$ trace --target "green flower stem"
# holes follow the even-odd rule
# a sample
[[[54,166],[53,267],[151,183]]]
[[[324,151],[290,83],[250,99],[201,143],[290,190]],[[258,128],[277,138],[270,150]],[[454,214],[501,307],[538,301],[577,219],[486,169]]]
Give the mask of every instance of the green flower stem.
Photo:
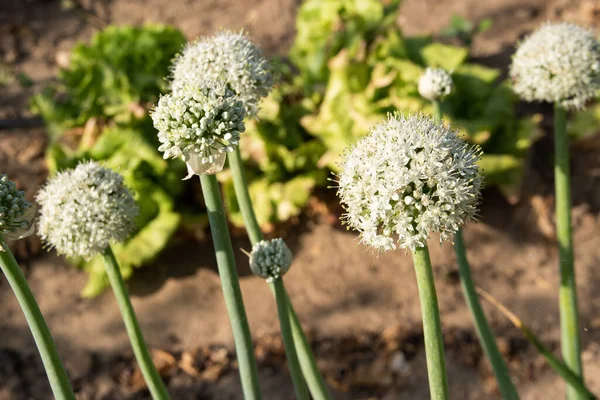
[[[6,245],[0,234],[0,266],[22,309],[41,357],[51,388],[53,394],[56,400],[75,400],[75,396],[67,375],[58,355],[54,342],[37,303],[25,278],[11,251]]]
[[[283,290],[286,296],[288,313],[295,346],[301,368],[303,374],[312,396],[315,400],[332,400],[332,399],[324,380],[318,369],[317,364],[307,339],[304,333],[300,322],[282,282]],[[248,187],[243,168],[239,148],[234,152],[228,153],[228,160],[233,178],[236,196],[252,246],[265,238],[257,221],[248,191]]]
[[[445,363],[444,348],[439,311],[432,267],[427,246],[412,250],[413,261],[416,273],[418,287],[421,306],[426,357],[430,391],[430,398],[433,400],[449,400],[449,395]]]
[[[566,110],[557,103],[554,110],[555,134],[555,157],[554,161],[555,183],[556,223],[557,237],[559,246],[560,272],[559,307],[560,311],[561,341],[562,352],[565,363],[575,374],[583,379],[578,318],[577,292],[575,276],[571,219],[570,169],[569,164],[569,147],[566,129]],[[571,385],[567,390],[567,399],[581,399]]]
[[[286,292],[281,277],[271,282],[270,285],[275,295],[280,323],[281,332],[285,348],[290,372],[297,400],[309,400],[310,398],[302,373],[297,353],[294,344],[294,340],[291,328],[288,308],[289,310]]]
[[[440,100],[434,100],[432,101],[433,109],[433,114],[435,122],[441,122],[443,116],[442,109],[442,105]]]
[[[521,330],[528,341],[535,347],[538,352],[542,354],[548,363],[554,370],[558,374],[572,387],[574,392],[580,397],[577,398],[588,400],[594,400],[597,398],[585,385],[581,377],[577,376],[573,371],[556,357],[552,353],[538,338],[529,327],[524,324],[516,315],[509,310],[495,298],[490,294],[479,288],[475,290],[485,299],[489,302],[514,324],[514,326]]]
[[[200,178],[203,194],[207,209],[220,277],[226,305],[232,327],[243,391],[245,400],[257,400],[261,398],[256,360],[254,355],[253,344],[241,293],[233,251],[219,187],[215,175],[201,175]]]
[[[505,400],[518,400],[519,396],[512,381],[507,367],[499,351],[492,331],[488,323],[478,298],[475,288],[466,254],[466,250],[462,233],[462,230],[459,229],[454,238],[454,248],[459,269],[462,290],[467,304],[471,313],[479,340],[487,357],[491,364],[498,383],[499,388],[502,395]]]
[[[237,202],[240,209],[245,226],[252,245],[256,244],[264,239],[263,235],[255,215],[251,199],[249,194],[247,182],[244,171],[239,146],[232,152],[228,153],[228,160],[232,175]]]
[[[121,274],[119,265],[110,246],[103,252],[103,257],[106,271],[121,313],[130,342],[144,378],[153,399],[158,400],[168,400],[170,397],[164,384],[159,374],[154,365],[149,351],[146,345],[125,285]]]

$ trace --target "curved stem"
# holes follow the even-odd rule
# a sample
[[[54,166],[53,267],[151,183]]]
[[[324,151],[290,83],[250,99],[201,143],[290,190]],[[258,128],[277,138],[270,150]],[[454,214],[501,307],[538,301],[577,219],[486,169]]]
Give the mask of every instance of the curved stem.
[[[256,360],[254,354],[252,339],[243,302],[231,241],[219,188],[215,175],[201,175],[200,179],[204,198],[206,204],[217,261],[218,269],[226,306],[232,327],[243,391],[245,400],[257,400],[261,398]]]
[[[171,399],[161,378],[153,363],[152,358],[146,345],[125,285],[121,274],[119,265],[111,248],[109,247],[103,252],[103,257],[106,271],[123,319],[129,339],[133,349],[136,358],[153,399],[158,400],[166,400]]]
[[[302,373],[295,347],[289,319],[287,297],[281,277],[269,283],[275,295],[280,323],[281,332],[285,348],[290,372],[297,400],[309,400],[309,395]]]
[[[17,299],[26,319],[41,357],[54,397],[58,400],[75,400],[75,396],[67,375],[58,355],[55,345],[50,332],[31,290],[18,264],[13,255],[4,242],[2,236],[0,236],[0,266]]]
[[[557,238],[559,247],[560,271],[559,303],[561,327],[561,345],[563,357],[567,366],[578,376],[583,379],[578,318],[577,292],[575,276],[571,216],[570,170],[569,161],[569,147],[566,129],[566,110],[557,104],[554,109],[555,135],[555,157],[554,161],[555,183],[556,221]],[[567,399],[580,399],[577,393],[570,385],[567,390]]]
[[[478,298],[475,288],[466,254],[466,250],[462,233],[462,230],[459,229],[454,238],[454,248],[458,263],[461,283],[463,294],[472,316],[478,337],[485,353],[492,367],[497,380],[500,391],[505,400],[518,400],[519,396],[512,381],[507,367],[499,351],[492,331],[488,323]]]
[[[449,400],[449,395],[446,372],[444,350],[444,345],[442,335],[438,304],[433,274],[428,248],[426,246],[412,250],[413,261],[416,273],[418,287],[423,321],[423,328],[426,357],[430,391],[430,396],[432,400]]]
[[[526,338],[546,360],[551,367],[568,383],[572,386],[573,390],[575,390],[581,399],[590,400],[598,399],[585,385],[581,377],[578,376],[568,367],[556,357],[552,353],[538,338],[529,327],[524,324],[516,315],[509,310],[494,297],[480,288],[475,290],[485,299],[489,302],[506,317],[507,317],[516,328],[520,329]]]
[[[286,292],[288,307],[288,311],[294,342],[298,355],[300,364],[303,374],[312,396],[316,400],[333,400],[333,399],[319,370],[314,356],[309,343],[304,333],[300,322],[289,300],[289,297]]]
[[[319,370],[314,356],[309,343],[302,329],[302,327],[284,286],[283,287],[287,301],[288,314],[294,341],[294,345],[300,362],[301,369],[312,396],[315,400],[332,400],[324,380]],[[228,153],[228,161],[232,174],[237,201],[240,208],[247,232],[252,245],[264,239],[263,235],[255,215],[250,196],[248,192],[248,187],[243,168],[239,148],[234,152]]]

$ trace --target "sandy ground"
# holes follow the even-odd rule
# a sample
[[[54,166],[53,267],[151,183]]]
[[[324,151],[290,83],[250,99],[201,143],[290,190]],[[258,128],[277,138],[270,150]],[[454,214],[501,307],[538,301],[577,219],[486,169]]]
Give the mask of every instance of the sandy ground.
[[[284,233],[297,258],[285,279],[292,301],[311,335],[322,369],[338,399],[395,398],[428,399],[417,289],[410,257],[399,251],[375,257],[338,224],[331,194],[318,194],[300,223]],[[56,76],[56,54],[70,48],[77,40],[89,38],[102,20],[117,23],[165,22],[178,26],[191,38],[223,28],[246,28],[269,54],[284,53],[293,40],[296,0],[192,1],[83,1],[83,5],[100,16],[92,18],[76,11],[62,11],[56,1],[5,2],[0,5],[0,48],[4,59],[35,82],[29,90],[12,84],[0,96],[0,119],[27,116],[26,98]],[[180,239],[152,266],[139,270],[130,283],[130,290],[146,339],[153,348],[163,350],[156,355],[175,399],[240,399],[241,393],[230,349],[232,340],[210,241],[196,243]],[[531,169],[521,204],[511,207],[492,189],[485,193],[482,222],[466,227],[465,232],[476,283],[493,294],[528,323],[558,355],[557,256],[552,239],[552,206],[551,143],[547,137],[533,148]],[[110,292],[90,301],[78,297],[86,277],[52,253],[23,259],[22,266],[51,328],[80,399],[147,399],[149,395],[139,388],[139,380],[115,301]],[[506,68],[515,41],[544,20],[562,18],[594,26],[599,21],[594,1],[494,0],[406,0],[400,23],[407,34],[435,32],[446,25],[453,12],[475,19],[491,17],[495,26],[475,40],[474,51],[479,60]],[[592,390],[600,394],[600,298],[596,290],[600,283],[599,210],[600,151],[588,147],[574,149],[574,226],[586,380]],[[489,367],[483,357],[461,294],[452,247],[430,243],[446,343],[450,388],[454,399],[499,399]],[[0,282],[0,400],[49,399],[51,395],[21,312],[4,279]],[[292,399],[291,383],[281,356],[275,305],[265,283],[249,274],[243,254],[238,252],[242,289],[259,356],[262,386],[266,399]],[[564,399],[564,386],[523,338],[501,315],[484,305],[523,399]],[[30,194],[45,178],[43,129],[0,130],[0,170],[12,176]],[[222,367],[217,375],[193,374],[188,365],[205,356]],[[30,240],[16,251],[28,255],[40,244]],[[239,237],[233,247],[249,248],[248,241]]]

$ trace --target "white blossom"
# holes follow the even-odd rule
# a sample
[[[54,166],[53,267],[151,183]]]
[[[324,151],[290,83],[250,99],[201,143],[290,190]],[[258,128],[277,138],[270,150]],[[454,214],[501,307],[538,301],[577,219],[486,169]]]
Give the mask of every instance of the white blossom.
[[[273,79],[268,61],[264,58],[259,48],[242,32],[238,33],[224,31],[214,36],[200,39],[187,45],[181,53],[174,60],[172,70],[174,82],[180,81],[199,76],[212,80],[224,80],[243,102],[248,116],[255,117],[258,111],[258,104],[262,98],[267,96],[273,85]]]
[[[437,100],[449,95],[453,87],[453,82],[450,74],[443,69],[435,68],[427,68],[424,74],[420,78],[418,84],[418,91],[421,96],[429,100]]]
[[[250,268],[254,274],[269,281],[276,279],[284,275],[290,268],[292,261],[292,252],[281,238],[277,238],[270,240],[263,240],[255,244],[250,255]]]
[[[74,169],[61,172],[49,180],[37,195],[37,200],[40,205],[39,234],[48,245],[55,248],[58,253],[71,257],[79,256],[88,259],[108,248],[112,242],[123,242],[135,228],[134,220],[138,213],[138,208],[132,194],[125,185],[121,175],[94,162],[82,162]]]
[[[222,170],[227,152],[231,152],[239,143],[239,134],[245,130],[244,122],[245,110],[243,105],[233,91],[229,89],[224,81],[211,81],[196,77],[174,82],[172,93],[161,97],[158,104],[151,114],[155,127],[158,131],[158,137],[160,144],[159,151],[164,152],[164,158],[171,158],[182,157],[188,167],[188,179],[193,175],[213,174]]]
[[[18,190],[13,182],[9,180],[5,174],[0,174],[0,238],[5,237],[9,239],[20,239],[30,235],[33,231],[33,222],[35,211],[33,204],[25,200],[23,192]],[[0,244],[0,251],[3,251],[1,243]]]
[[[571,23],[563,23],[551,24],[547,23],[528,37],[521,43],[513,57],[510,74],[513,81],[514,91],[526,101],[536,101],[557,103],[567,109],[582,109],[588,101],[594,97],[600,88],[600,46],[592,32]]]
[[[462,224],[476,216],[482,182],[480,172],[476,163],[481,153],[479,148],[470,146],[459,138],[449,129],[427,117],[420,115],[407,117],[392,114],[387,120],[377,125],[345,153],[337,178],[338,186],[337,193],[344,208],[343,222],[359,232],[361,241],[380,251],[387,251],[398,247],[413,249],[424,246],[431,232],[439,232],[441,241],[450,239]]]

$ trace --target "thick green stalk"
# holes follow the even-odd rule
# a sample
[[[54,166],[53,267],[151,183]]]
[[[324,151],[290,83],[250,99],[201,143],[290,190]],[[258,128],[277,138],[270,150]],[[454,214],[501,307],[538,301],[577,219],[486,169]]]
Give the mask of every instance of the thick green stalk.
[[[109,247],[103,252],[103,257],[106,271],[124,322],[128,336],[141,371],[153,399],[158,400],[168,400],[170,397],[164,384],[159,374],[154,365],[149,351],[146,345],[125,285],[121,274],[119,265],[111,248]]]
[[[232,327],[243,391],[245,400],[256,400],[261,399],[257,367],[251,335],[244,306],[230,237],[219,187],[215,175],[201,175],[200,179],[204,198],[206,204],[217,261],[218,269],[226,306]]]
[[[332,400],[324,380],[318,369],[317,364],[307,339],[304,333],[300,322],[284,287],[283,288],[287,298],[288,313],[292,331],[294,343],[299,360],[301,369],[312,396],[316,400]],[[234,188],[238,202],[251,243],[253,245],[264,239],[260,226],[257,221],[249,194],[240,154],[238,149],[234,152],[228,154],[228,159],[234,183]]]
[[[524,324],[519,318],[490,294],[479,288],[475,290],[496,308],[513,323],[514,326],[521,330],[526,338],[546,360],[553,369],[558,374],[572,387],[574,392],[576,392],[580,399],[591,400],[595,400],[596,396],[586,387],[581,377],[577,376],[573,371],[556,357],[552,353],[538,338],[529,327]]]
[[[555,184],[556,222],[557,238],[559,247],[560,271],[559,303],[561,330],[561,345],[563,357],[566,365],[577,375],[583,379],[578,318],[577,290],[575,276],[571,219],[571,203],[570,182],[569,149],[568,139],[566,131],[566,110],[557,104],[554,110],[555,134],[555,155],[554,162]],[[581,398],[570,385],[567,389],[567,398],[572,400]]]
[[[422,314],[424,339],[430,391],[430,398],[433,400],[449,400],[449,395],[445,363],[444,348],[439,311],[432,267],[427,246],[415,249],[412,253],[417,280]]]
[[[505,400],[518,400],[519,396],[512,381],[507,367],[499,351],[492,331],[488,323],[478,298],[475,288],[466,254],[466,250],[462,233],[462,230],[459,229],[454,238],[454,248],[457,260],[463,294],[472,316],[478,337],[485,353],[492,367],[497,380],[500,391]]]
[[[270,285],[275,295],[280,324],[281,332],[285,348],[289,368],[297,400],[309,400],[310,397],[303,377],[297,353],[294,345],[294,341],[289,318],[287,297],[281,276],[270,283]]]
[[[9,248],[6,245],[0,234],[0,266],[22,309],[41,357],[51,388],[53,394],[56,400],[75,400],[75,396],[67,375],[58,355],[53,339],[31,290],[18,264]]]

